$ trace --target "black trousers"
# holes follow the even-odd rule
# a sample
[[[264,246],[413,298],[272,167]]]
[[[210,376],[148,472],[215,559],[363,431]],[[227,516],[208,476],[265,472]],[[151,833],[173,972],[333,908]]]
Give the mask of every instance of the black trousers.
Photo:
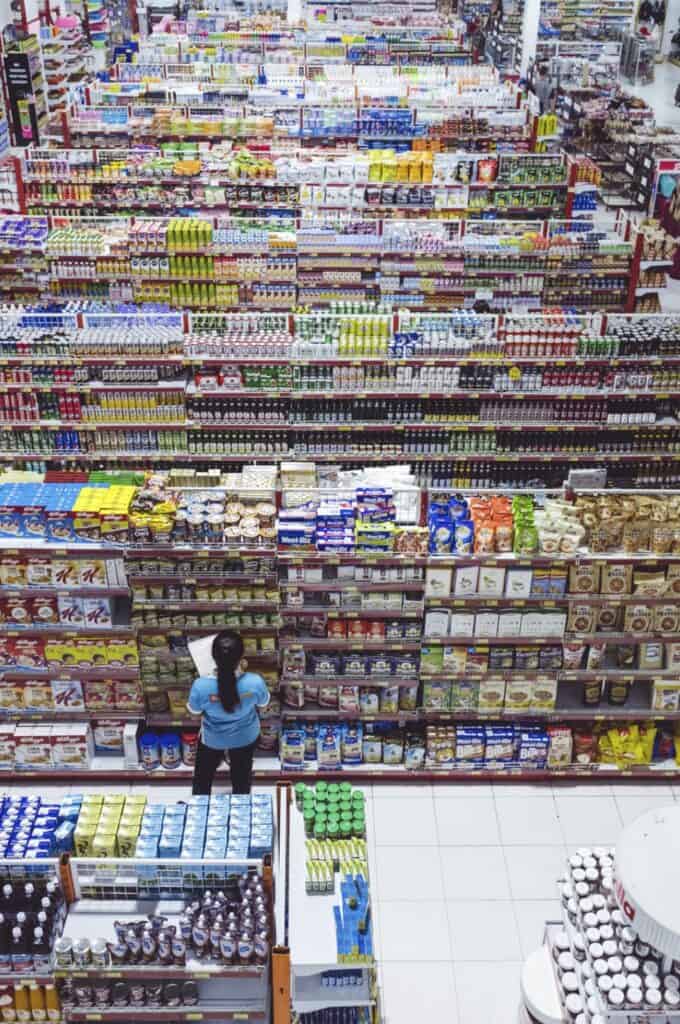
[[[232,748],[227,751],[207,746],[199,739],[194,770],[192,791],[193,795],[210,795],[212,786],[217,771],[227,752],[229,757],[232,792],[236,794],[249,794],[251,789],[253,757],[256,746],[256,741],[246,746],[236,748]]]

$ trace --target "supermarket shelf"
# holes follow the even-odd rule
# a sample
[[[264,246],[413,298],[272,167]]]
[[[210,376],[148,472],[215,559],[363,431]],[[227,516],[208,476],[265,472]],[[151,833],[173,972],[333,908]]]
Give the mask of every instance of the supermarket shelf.
[[[71,1021],[111,1022],[137,1020],[180,1021],[194,1022],[204,1020],[221,1021],[268,1020],[268,1013],[263,1010],[245,1010],[232,1007],[208,1007],[199,1006],[191,1008],[183,1007],[127,1007],[91,1010],[69,1007],[66,1012]]]
[[[162,967],[152,965],[126,966],[107,968],[93,968],[83,969],[79,968],[69,971],[56,969],[53,977],[78,979],[89,978],[103,978],[139,981],[146,980],[161,980],[165,981],[180,980],[206,980],[210,978],[226,978],[236,980],[246,978],[263,978],[267,971],[267,967],[253,965],[248,967],[219,965],[206,961],[194,966],[188,965],[182,968],[172,966]],[[6,977],[16,978],[15,974]]]
[[[73,595],[89,597],[118,596],[129,596],[129,587],[115,585],[98,587],[84,586],[19,586],[9,585],[0,585],[0,597],[5,598],[31,596],[48,596]]]
[[[80,667],[69,667],[58,665],[53,668],[28,668],[20,669],[12,667],[4,668],[0,667],[0,678],[19,682],[37,679],[74,679],[86,681],[93,680],[136,680],[140,677],[138,668],[132,669],[113,666],[99,669]]]
[[[96,710],[75,711],[67,707],[61,707],[33,711],[26,709],[14,710],[0,709],[0,722],[8,721],[26,724],[39,722],[56,725],[73,722],[88,722],[106,719],[114,719],[124,721],[143,721],[146,717],[143,709],[135,711],[121,711],[112,707]]]
[[[376,651],[387,650],[392,651],[415,652],[420,650],[420,643],[402,641],[362,639],[361,637],[354,639],[331,638],[297,637],[291,639],[281,636],[279,642],[280,648],[294,650],[311,649],[341,651]]]

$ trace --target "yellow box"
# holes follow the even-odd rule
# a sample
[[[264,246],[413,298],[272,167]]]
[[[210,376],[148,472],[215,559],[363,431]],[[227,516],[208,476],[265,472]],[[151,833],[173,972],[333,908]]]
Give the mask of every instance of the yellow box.
[[[89,823],[81,825],[80,818],[74,834],[74,846],[76,856],[85,857],[92,856],[93,842],[94,838],[97,833],[96,823]]]
[[[128,828],[130,829],[119,829],[117,836],[117,840],[118,856],[123,857],[133,857],[135,853],[138,836],[139,833],[137,829]]]
[[[92,853],[91,855],[95,857],[112,857],[116,856],[117,846],[117,837],[115,832],[105,832],[97,831],[91,845]]]
[[[105,807],[109,806],[124,807],[126,800],[126,794],[118,793],[108,793],[104,795],[103,803]]]
[[[126,809],[130,807],[138,806],[142,808],[146,806],[147,802],[147,796],[144,794],[128,794],[125,798],[125,807]]]

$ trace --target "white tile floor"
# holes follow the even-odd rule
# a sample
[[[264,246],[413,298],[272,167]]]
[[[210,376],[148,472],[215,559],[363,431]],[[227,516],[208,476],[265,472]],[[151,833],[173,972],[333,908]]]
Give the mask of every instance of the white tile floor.
[[[541,943],[544,921],[560,917],[555,887],[569,849],[578,845],[615,843],[624,825],[649,808],[680,799],[680,788],[667,785],[542,786],[520,785],[470,785],[399,787],[375,786],[368,790],[374,825],[370,835],[371,880],[381,983],[384,1024],[412,1024],[416,1020],[432,1024],[516,1024],[519,995],[519,976],[523,959]]]

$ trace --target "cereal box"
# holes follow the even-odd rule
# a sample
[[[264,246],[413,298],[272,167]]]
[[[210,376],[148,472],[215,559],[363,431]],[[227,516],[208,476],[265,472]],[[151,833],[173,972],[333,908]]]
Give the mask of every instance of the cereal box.
[[[15,664],[15,654],[13,642],[10,638],[0,636],[0,667],[3,668],[13,667]]]
[[[89,723],[65,723],[61,725],[55,725],[51,726],[52,760],[53,764],[56,768],[75,769],[84,769],[88,768],[94,755],[94,746],[92,733]]]
[[[17,582],[24,582],[29,586],[50,586],[52,581],[52,559],[49,557],[30,554],[26,559],[25,564],[25,571],[19,575],[24,576],[24,580],[17,580]]]
[[[112,682],[108,680],[86,680],[83,685],[85,703],[87,710],[94,711],[104,711],[109,712],[114,710],[114,695]]]
[[[112,626],[112,611],[110,598],[105,597],[91,598],[85,597],[83,600],[84,624],[89,627],[106,628]]]
[[[0,585],[7,586],[22,586],[27,584],[27,562],[18,557],[10,556],[5,556],[0,561]]]
[[[28,597],[8,597],[4,603],[4,609],[6,621],[9,626],[26,626],[32,623]]]
[[[84,624],[83,598],[68,594],[59,594],[57,599],[58,603],[58,611],[60,623],[70,626],[76,626]]]
[[[35,711],[44,711],[53,709],[53,701],[50,680],[32,680],[28,679],[23,685],[23,692],[24,706],[26,710]]]
[[[42,726],[34,725],[17,725],[15,732],[15,762],[17,771],[35,769],[45,769],[52,766],[52,749],[51,726]]]
[[[0,726],[0,769],[4,770],[13,769],[15,764],[16,725],[11,723],[2,723]]]
[[[70,559],[60,558],[54,560],[52,564],[52,575],[51,584],[56,587],[77,586],[79,581],[79,560],[75,559]]]
[[[29,597],[29,614],[32,622],[43,626],[57,625],[59,621],[57,597],[49,595]]]
[[[85,704],[83,688],[83,684],[78,680],[70,680],[52,680],[50,684],[52,692],[52,698],[56,711],[80,711],[85,710]]]
[[[42,668],[46,665],[44,648],[46,644],[42,638],[27,638],[21,637],[13,640],[15,665],[18,667],[31,669]]]
[[[140,684],[135,680],[113,680],[114,702],[116,710],[125,711],[134,711],[143,710],[144,705],[142,692]]]
[[[23,687],[21,683],[0,679],[0,710],[5,711],[9,711],[22,710],[24,706]]]
[[[78,583],[82,586],[105,587],[107,584],[106,560],[102,559],[91,559],[80,559],[78,567]]]

